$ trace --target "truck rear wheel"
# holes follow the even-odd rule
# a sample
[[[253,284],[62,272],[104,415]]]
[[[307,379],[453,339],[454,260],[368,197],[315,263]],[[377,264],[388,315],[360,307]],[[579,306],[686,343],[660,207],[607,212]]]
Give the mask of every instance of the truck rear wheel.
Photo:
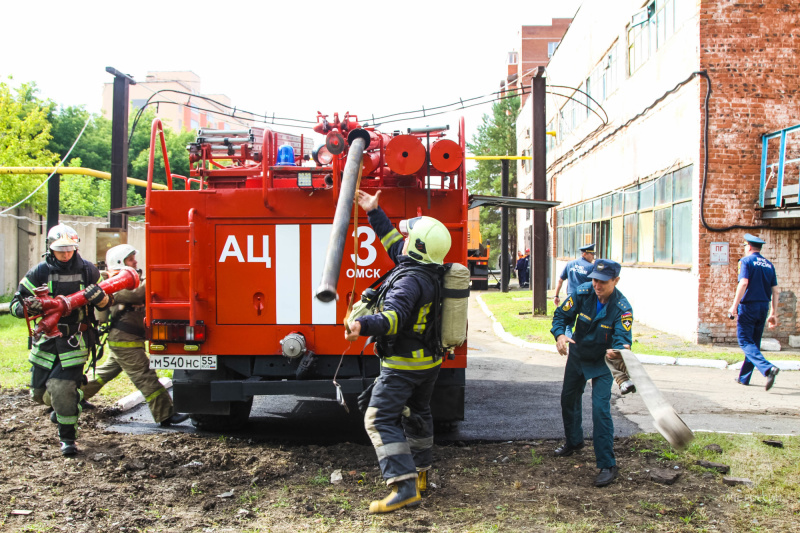
[[[230,413],[226,415],[196,414],[191,414],[192,423],[197,429],[214,432],[238,430],[245,426],[249,419],[253,401],[253,397],[244,401],[230,401]]]

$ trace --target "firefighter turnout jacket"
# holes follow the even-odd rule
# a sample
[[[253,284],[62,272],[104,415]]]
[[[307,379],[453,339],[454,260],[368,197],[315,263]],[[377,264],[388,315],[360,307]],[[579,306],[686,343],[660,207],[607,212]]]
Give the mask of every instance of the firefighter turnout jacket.
[[[23,300],[33,295],[36,288],[43,285],[47,286],[49,296],[53,297],[61,295],[67,296],[83,290],[90,285],[99,283],[103,279],[97,267],[82,258],[76,251],[70,261],[63,263],[56,260],[52,253],[48,253],[44,260],[30,270],[20,282],[18,289],[10,305],[11,312],[18,317],[24,317]],[[89,351],[83,335],[78,335],[78,342],[74,344],[73,348],[56,354],[48,351],[47,346],[52,345],[51,339],[43,337],[32,347],[29,358],[30,362],[46,369],[51,369],[58,357],[63,368],[82,366],[87,362]],[[86,328],[82,325],[87,317],[87,306],[83,306],[60,318],[58,328],[64,339],[69,339]]]
[[[361,325],[361,335],[377,337],[377,352],[382,360],[382,366],[397,370],[423,370],[435,367],[442,363],[435,350],[425,343],[425,339],[430,338],[434,328],[436,307],[436,280],[441,278],[440,265],[432,264],[422,264],[402,253],[404,238],[391,222],[383,210],[379,207],[368,213],[369,221],[396,267],[385,283],[392,283],[377,313],[357,318]],[[404,270],[418,270],[422,270],[404,276]]]

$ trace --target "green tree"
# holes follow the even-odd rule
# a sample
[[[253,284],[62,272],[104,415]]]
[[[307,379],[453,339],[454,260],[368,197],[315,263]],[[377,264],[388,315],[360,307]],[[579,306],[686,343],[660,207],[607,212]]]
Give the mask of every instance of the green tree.
[[[27,166],[52,166],[58,161],[58,156],[47,148],[51,137],[51,126],[47,118],[53,103],[37,98],[38,90],[34,84],[23,84],[13,92],[8,83],[0,82],[0,167]],[[0,174],[0,205],[13,205],[29,195],[46,177],[38,175],[12,175]],[[38,213],[44,213],[46,208],[46,187],[43,187],[23,205],[31,205]]]
[[[492,106],[492,115],[485,114],[472,143],[467,143],[469,151],[474,155],[486,156],[517,155],[516,136],[516,122],[520,107],[519,96],[496,101]],[[476,168],[467,172],[467,184],[471,194],[500,195],[502,182],[501,160],[479,160]],[[483,208],[480,214],[481,232],[484,242],[491,245],[490,264],[498,264],[501,240],[501,214],[499,208]],[[510,250],[513,254],[517,233],[515,211],[510,209],[508,226]],[[517,180],[517,166],[515,161],[509,161],[509,196],[516,196]]]
[[[150,125],[154,116],[151,112],[146,112],[141,119],[133,136],[130,153],[131,169],[130,176],[146,181],[149,161]],[[196,139],[196,131],[175,132],[171,129],[165,128],[165,140],[167,148],[167,155],[170,165],[171,173],[186,177],[190,176],[189,157],[186,146]],[[166,174],[160,141],[156,138],[153,177],[154,183],[166,184]],[[179,180],[172,185],[179,189],[183,187],[183,181]],[[138,151],[134,152],[134,145]],[[147,143],[142,143],[145,139]]]

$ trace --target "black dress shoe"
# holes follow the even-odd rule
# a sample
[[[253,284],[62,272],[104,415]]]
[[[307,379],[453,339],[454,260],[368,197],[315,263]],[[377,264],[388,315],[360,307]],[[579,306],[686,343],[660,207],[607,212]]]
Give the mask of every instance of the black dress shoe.
[[[616,479],[618,475],[618,468],[616,465],[609,468],[605,468],[601,469],[597,476],[595,480],[595,487],[603,487],[608,485],[612,483],[614,479]]]
[[[780,370],[777,366],[772,366],[767,372],[767,380],[765,390],[769,391],[774,384],[775,378]]]
[[[575,446],[571,446],[565,443],[554,450],[553,454],[557,457],[562,457],[571,456],[574,452],[579,450],[584,447],[584,443],[579,443],[581,444]]]

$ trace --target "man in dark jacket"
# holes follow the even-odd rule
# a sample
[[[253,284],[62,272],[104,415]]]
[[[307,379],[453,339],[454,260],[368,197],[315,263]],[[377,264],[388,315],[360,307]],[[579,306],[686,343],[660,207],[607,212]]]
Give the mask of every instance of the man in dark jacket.
[[[587,380],[592,379],[592,403],[593,439],[597,466],[600,470],[594,484],[599,487],[608,485],[618,476],[618,470],[613,449],[613,422],[610,410],[612,376],[604,358],[614,350],[629,349],[632,342],[631,328],[633,320],[632,309],[627,300],[617,288],[621,267],[618,263],[605,259],[598,259],[589,275],[593,282],[580,285],[554,313],[551,332],[556,340],[559,354],[568,355],[561,396],[562,417],[567,441],[554,452],[556,456],[568,456],[585,446],[582,424],[582,397]],[[575,324],[573,338],[568,338],[565,334],[566,326]]]
[[[424,479],[432,463],[433,427],[430,401],[441,364],[439,349],[441,340],[434,324],[438,313],[437,287],[441,282],[441,266],[451,244],[450,234],[442,223],[430,217],[418,217],[401,222],[399,232],[378,204],[379,190],[375,197],[359,190],[358,203],[368,215],[370,223],[396,266],[386,283],[389,288],[377,313],[357,318],[348,324],[350,332],[345,334],[346,340],[355,341],[360,335],[377,337],[377,352],[381,359],[381,372],[376,381],[365,415],[365,427],[375,448],[382,474],[392,491],[386,498],[371,502],[370,513],[384,513],[417,503],[421,499],[418,479]],[[413,414],[414,428],[402,414],[407,406]]]
[[[88,305],[74,310],[59,320],[58,327],[61,336],[50,338],[43,336],[33,345],[29,358],[32,364],[31,395],[34,402],[51,406],[58,429],[62,455],[69,456],[77,454],[76,439],[77,423],[81,410],[82,393],[79,388],[84,376],[84,366],[88,359],[90,347],[87,342],[87,316],[89,311]],[[83,290],[87,303],[100,309],[106,308],[111,300],[97,283],[103,280],[98,270],[92,263],[81,258],[77,251],[79,239],[76,231],[67,225],[59,224],[49,230],[47,239],[48,251],[43,261],[29,271],[21,281],[10,306],[12,314],[19,318],[24,318],[26,309],[29,316],[41,314],[42,310],[41,302],[33,295],[36,287],[47,286],[49,297],[66,296]]]

